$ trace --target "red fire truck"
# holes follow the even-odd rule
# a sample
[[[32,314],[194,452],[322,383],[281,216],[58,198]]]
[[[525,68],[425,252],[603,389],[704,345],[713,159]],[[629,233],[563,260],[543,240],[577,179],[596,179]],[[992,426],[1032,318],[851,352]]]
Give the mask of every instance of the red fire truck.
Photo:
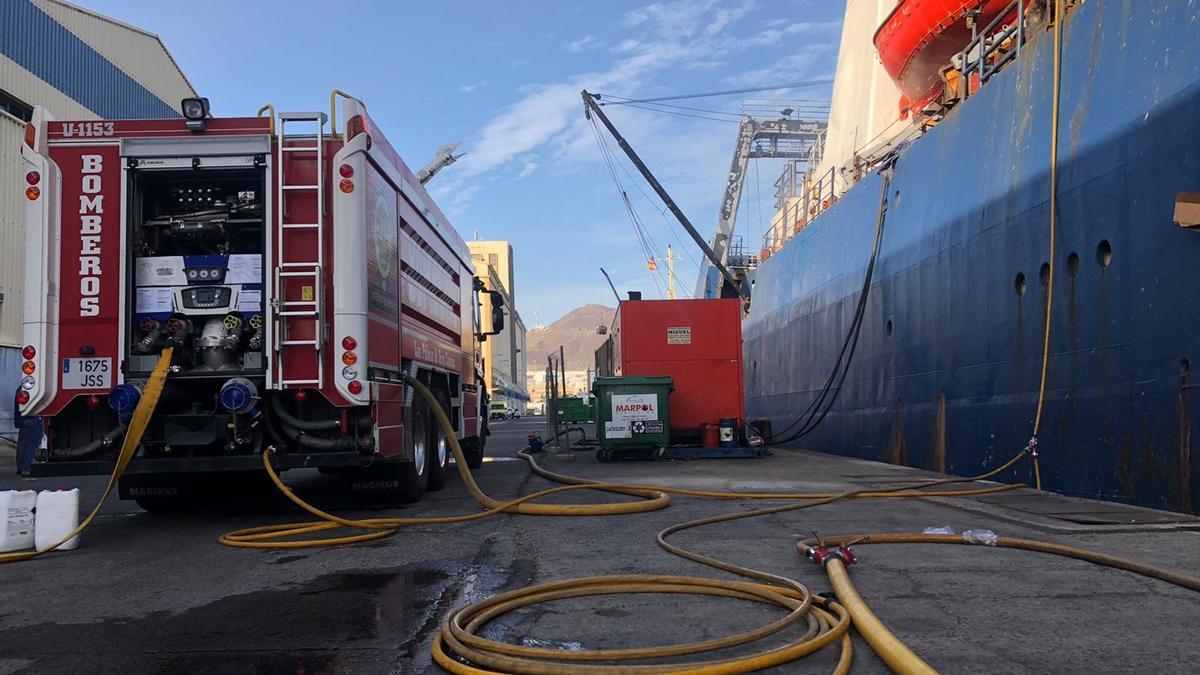
[[[491,333],[481,332],[478,293],[467,246],[358,101],[335,90],[329,113],[279,113],[266,105],[256,118],[212,118],[205,99],[184,99],[181,120],[56,121],[39,108],[25,134],[26,231],[23,374],[18,398],[22,414],[44,418],[48,449],[34,469],[40,475],[108,474],[144,385],[166,346],[174,348],[167,381],[136,456],[121,480],[120,494],[152,509],[167,508],[213,482],[260,470],[263,448],[275,447],[278,468],[311,467],[348,476],[352,485],[411,501],[444,485],[448,448],[430,410],[403,380],[415,377],[436,392],[474,469],[483,461],[487,406],[480,368],[480,341],[502,328],[502,315],[491,317]],[[338,134],[335,101],[341,96],[345,130]]]

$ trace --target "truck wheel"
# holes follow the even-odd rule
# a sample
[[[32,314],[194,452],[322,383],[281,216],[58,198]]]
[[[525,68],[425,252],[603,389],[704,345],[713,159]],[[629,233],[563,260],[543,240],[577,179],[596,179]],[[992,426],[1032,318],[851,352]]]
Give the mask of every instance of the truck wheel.
[[[483,461],[484,452],[482,444],[478,438],[473,439],[464,439],[461,443],[461,449],[464,456],[468,467],[473,470],[481,468]]]
[[[429,412],[422,400],[415,400],[413,406],[412,420],[413,424],[412,434],[414,462],[399,462],[399,485],[397,489],[397,498],[403,502],[417,502],[422,498],[427,486],[429,474]]]
[[[432,491],[441,490],[446,484],[446,469],[450,450],[445,434],[432,411],[429,417],[429,440],[427,456],[428,469],[427,490]],[[443,393],[438,391],[437,397],[444,411],[448,406]]]

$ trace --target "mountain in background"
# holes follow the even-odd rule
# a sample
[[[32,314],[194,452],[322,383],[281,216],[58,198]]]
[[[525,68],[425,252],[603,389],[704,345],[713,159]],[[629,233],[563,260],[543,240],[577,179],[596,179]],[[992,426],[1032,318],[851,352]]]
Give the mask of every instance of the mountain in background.
[[[544,328],[528,330],[526,341],[527,367],[531,372],[540,372],[547,367],[546,355],[552,352],[557,354],[560,344],[564,349],[566,370],[585,370],[594,367],[594,352],[607,337],[596,332],[598,326],[610,327],[615,312],[613,308],[595,304],[587,304],[570,311]]]

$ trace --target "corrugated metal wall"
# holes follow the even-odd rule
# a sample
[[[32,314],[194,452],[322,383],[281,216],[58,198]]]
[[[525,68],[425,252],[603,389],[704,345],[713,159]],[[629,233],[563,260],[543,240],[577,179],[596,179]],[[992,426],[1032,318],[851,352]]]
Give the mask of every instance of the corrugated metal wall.
[[[0,88],[26,103],[45,106],[57,119],[95,119],[99,117],[159,117],[176,115],[177,100],[194,92],[155,36],[53,0],[1,0],[0,5]],[[23,128],[20,122],[0,113],[0,195],[0,290],[6,297],[0,308],[0,346],[19,346],[21,335],[21,303],[24,201],[19,195],[24,186],[20,170],[20,145]]]
[[[52,0],[32,0],[33,4],[139,83],[155,96],[174,108],[182,98],[197,95],[158,37],[135,27],[91,14],[77,7]]]
[[[50,0],[4,0],[0,5],[0,53],[45,84],[60,91],[100,117],[114,119],[179,117],[178,100],[193,90],[156,37],[99,16]],[[23,93],[9,90],[13,94],[23,98]],[[43,8],[61,16],[61,21]],[[29,104],[41,101],[25,99]]]
[[[4,187],[0,201],[0,251],[3,255],[3,262],[0,266],[0,291],[3,295],[3,300],[0,304],[0,346],[16,346],[21,338],[22,287],[23,266],[20,262],[20,253],[24,248],[24,213],[25,201],[23,193],[25,182],[22,177],[20,152],[10,150],[20,148],[25,124],[4,113],[0,113],[0,148],[7,150],[0,153],[0,186]]]
[[[145,32],[56,0],[0,0],[0,88],[30,105],[43,105],[59,120],[176,117],[179,99],[196,94],[158,38]],[[19,378],[19,352],[14,348],[21,346],[24,231],[24,186],[20,149],[24,124],[0,112],[0,290],[5,296],[0,308],[0,426],[11,425],[12,396]]]
[[[52,87],[9,58],[0,49],[0,88],[12,95],[30,104],[39,104],[52,111],[58,119],[80,120],[96,119],[98,116],[62,92]],[[0,153],[7,153],[14,150],[6,146],[1,146]],[[1,6],[9,0],[0,0]]]

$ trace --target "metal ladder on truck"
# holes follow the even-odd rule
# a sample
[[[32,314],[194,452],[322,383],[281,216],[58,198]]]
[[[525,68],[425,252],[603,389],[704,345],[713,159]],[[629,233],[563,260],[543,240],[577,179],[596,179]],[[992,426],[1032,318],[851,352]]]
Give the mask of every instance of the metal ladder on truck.
[[[278,170],[276,205],[279,216],[275,239],[273,318],[276,333],[274,360],[275,385],[279,388],[322,387],[324,383],[322,363],[324,332],[323,290],[325,197],[324,192],[324,127],[327,122],[327,114],[319,112],[279,113],[279,129],[276,163]],[[289,138],[286,129],[288,122],[315,125],[317,133],[295,133]],[[306,166],[311,158],[315,161],[315,170],[299,172],[301,163]],[[289,174],[296,180],[295,173],[302,173],[297,182],[289,182]]]

